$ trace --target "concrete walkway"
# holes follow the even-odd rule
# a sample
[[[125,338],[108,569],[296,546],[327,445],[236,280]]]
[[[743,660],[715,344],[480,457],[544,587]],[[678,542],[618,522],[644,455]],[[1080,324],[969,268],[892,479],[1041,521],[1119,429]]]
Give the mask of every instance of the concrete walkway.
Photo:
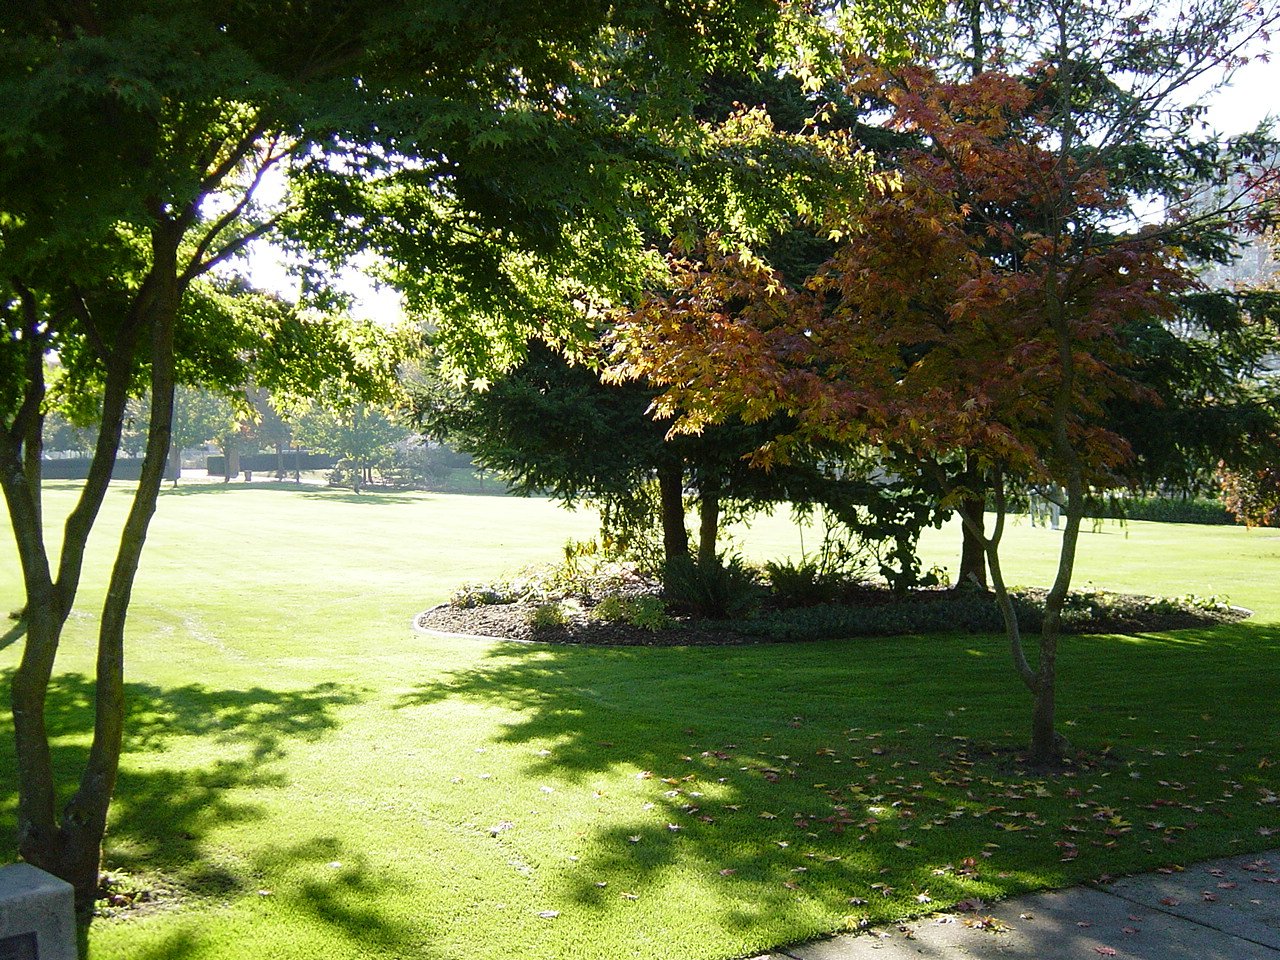
[[[986,906],[975,912],[937,915],[891,927],[781,949],[757,960],[986,960],[1095,960],[1099,957],[1114,957],[1118,960],[1280,960],[1280,849],[1269,852],[1195,864],[1178,873],[1154,873],[1124,878],[1102,887],[1082,887],[1015,898]]]

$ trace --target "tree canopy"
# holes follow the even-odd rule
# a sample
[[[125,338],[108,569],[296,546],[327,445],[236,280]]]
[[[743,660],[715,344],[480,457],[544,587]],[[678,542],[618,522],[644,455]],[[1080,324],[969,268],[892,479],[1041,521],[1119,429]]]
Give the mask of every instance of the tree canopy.
[[[323,0],[168,3],[152,0],[66,4],[42,1],[0,9],[0,429],[0,478],[19,549],[27,598],[24,653],[12,689],[20,773],[18,815],[21,855],[73,883],[82,912],[90,907],[123,734],[124,629],[130,595],[171,441],[176,383],[240,390],[247,383],[306,395],[335,380],[366,398],[383,392],[391,371],[377,331],[338,319],[326,269],[362,256],[383,256],[413,309],[469,331],[454,338],[460,366],[525,321],[567,335],[581,319],[582,309],[535,309],[615,283],[632,269],[635,232],[621,186],[645,158],[678,159],[710,131],[676,123],[703,74],[719,65],[756,62],[781,21],[777,4],[763,0],[667,5],[650,1],[470,4],[435,0]],[[84,551],[117,456],[126,405],[134,394],[148,397],[150,414],[143,473],[124,530],[100,624],[95,728],[78,789],[60,812],[43,706],[62,630],[76,595]],[[93,465],[55,560],[43,535],[40,491],[41,422],[51,388],[68,397],[101,397]],[[269,237],[300,255],[304,308],[257,296],[227,274],[255,240]],[[626,76],[634,96],[610,100],[610,76]],[[51,354],[60,361],[50,383],[44,359]]]

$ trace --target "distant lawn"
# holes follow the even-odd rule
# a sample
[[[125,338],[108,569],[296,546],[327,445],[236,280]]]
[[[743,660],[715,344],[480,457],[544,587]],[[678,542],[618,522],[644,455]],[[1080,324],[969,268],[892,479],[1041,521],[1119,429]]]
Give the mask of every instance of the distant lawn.
[[[187,891],[177,904],[133,919],[97,921],[90,936],[94,960],[182,958],[723,958],[952,903],[1280,845],[1280,616],[1278,532],[1133,523],[1084,535],[1077,583],[1138,592],[1223,594],[1258,611],[1253,621],[1211,631],[1066,640],[1061,659],[1060,715],[1073,741],[1096,759],[1073,777],[1027,778],[1010,763],[1008,748],[1023,744],[1030,711],[1000,637],[949,635],[771,647],[594,649],[503,644],[413,634],[409,619],[463,581],[558,557],[565,538],[591,536],[595,518],[564,513],[547,501],[423,494],[365,494],[260,484],[180,488],[164,495],[139,582],[130,629],[131,730],[108,846],[109,866]],[[103,589],[110,533],[100,529],[51,704],[59,760],[74,766],[85,750],[94,609]],[[1057,534],[1019,524],[1012,528],[1005,570],[1013,583],[1045,584]],[[782,516],[761,520],[744,539],[745,553],[759,559],[798,549],[795,531]],[[0,743],[0,855],[12,858],[14,760],[7,728]],[[21,603],[16,563],[8,537],[0,548],[0,610]],[[954,564],[958,532],[930,532],[927,561]],[[127,498],[122,486],[107,499],[117,529]],[[68,488],[57,489],[51,514],[70,504]],[[0,668],[13,668],[17,646],[0,653]]]

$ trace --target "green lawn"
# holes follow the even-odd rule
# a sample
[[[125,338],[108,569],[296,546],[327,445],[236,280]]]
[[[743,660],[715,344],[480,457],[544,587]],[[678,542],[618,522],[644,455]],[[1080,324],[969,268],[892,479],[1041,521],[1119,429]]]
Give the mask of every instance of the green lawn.
[[[1021,743],[1030,713],[1000,637],[954,636],[712,649],[590,649],[490,643],[412,633],[409,620],[461,581],[556,557],[565,538],[590,536],[595,520],[542,501],[422,494],[364,495],[266,485],[185,487],[163,497],[136,591],[129,641],[132,719],[107,849],[110,865],[187,889],[180,904],[136,919],[97,921],[90,935],[94,960],[182,958],[723,958],[952,902],[1280,845],[1280,622],[1280,536],[1271,531],[1133,523],[1084,535],[1077,583],[1144,592],[1221,594],[1258,611],[1253,621],[1213,631],[1068,639],[1061,655],[1060,716],[1074,742],[1100,759],[1074,776],[1035,780],[1011,766],[1006,748]],[[94,610],[105,580],[105,553],[128,500],[123,486],[112,490],[81,600],[64,647],[51,705],[58,759],[73,769],[84,752]],[[1045,583],[1056,533],[1014,525],[1005,564],[1011,582]],[[742,534],[745,553],[761,560],[798,546],[786,517],[773,517]],[[0,856],[12,857],[12,750],[7,729],[0,744]],[[17,564],[9,542],[0,545],[0,609],[19,604]],[[926,540],[929,562],[953,562],[959,534],[944,529]],[[68,488],[54,488],[51,513],[69,505]],[[0,652],[0,669],[15,664],[17,646]]]

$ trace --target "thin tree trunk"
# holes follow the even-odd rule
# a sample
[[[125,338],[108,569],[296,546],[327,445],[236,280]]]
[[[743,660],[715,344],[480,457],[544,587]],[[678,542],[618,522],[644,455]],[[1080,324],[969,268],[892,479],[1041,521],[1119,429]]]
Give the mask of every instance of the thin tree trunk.
[[[697,557],[699,565],[705,569],[715,564],[717,560],[717,540],[720,512],[719,483],[712,483],[702,491],[699,502],[699,536]]]
[[[65,621],[77,593],[87,541],[110,484],[121,441],[133,355],[137,343],[139,326],[136,322],[128,324],[111,357],[105,359],[107,371],[104,389],[103,416],[93,458],[77,504],[65,522],[62,549],[58,569],[56,588],[60,619]]]
[[[986,498],[982,497],[967,497],[958,505],[958,512],[962,518],[962,549],[959,572],[957,577],[956,588],[974,586],[984,590],[988,589],[986,554],[984,545],[985,535],[985,520]]]
[[[657,469],[663,537],[664,557],[668,563],[689,556],[689,542],[685,522],[683,479],[683,469],[678,461],[662,463]]]
[[[39,520],[22,465],[20,450],[7,434],[0,437],[3,459],[0,475],[22,567],[26,600],[26,637],[23,654],[12,681],[10,693],[18,771],[18,848],[24,859],[36,866],[56,873],[60,861],[61,847],[55,813],[56,794],[44,706],[58,645],[62,621]]]
[[[172,482],[174,487],[178,486],[180,480],[182,460],[181,453],[181,448],[176,444],[172,444],[169,454],[168,471],[168,477]]]

